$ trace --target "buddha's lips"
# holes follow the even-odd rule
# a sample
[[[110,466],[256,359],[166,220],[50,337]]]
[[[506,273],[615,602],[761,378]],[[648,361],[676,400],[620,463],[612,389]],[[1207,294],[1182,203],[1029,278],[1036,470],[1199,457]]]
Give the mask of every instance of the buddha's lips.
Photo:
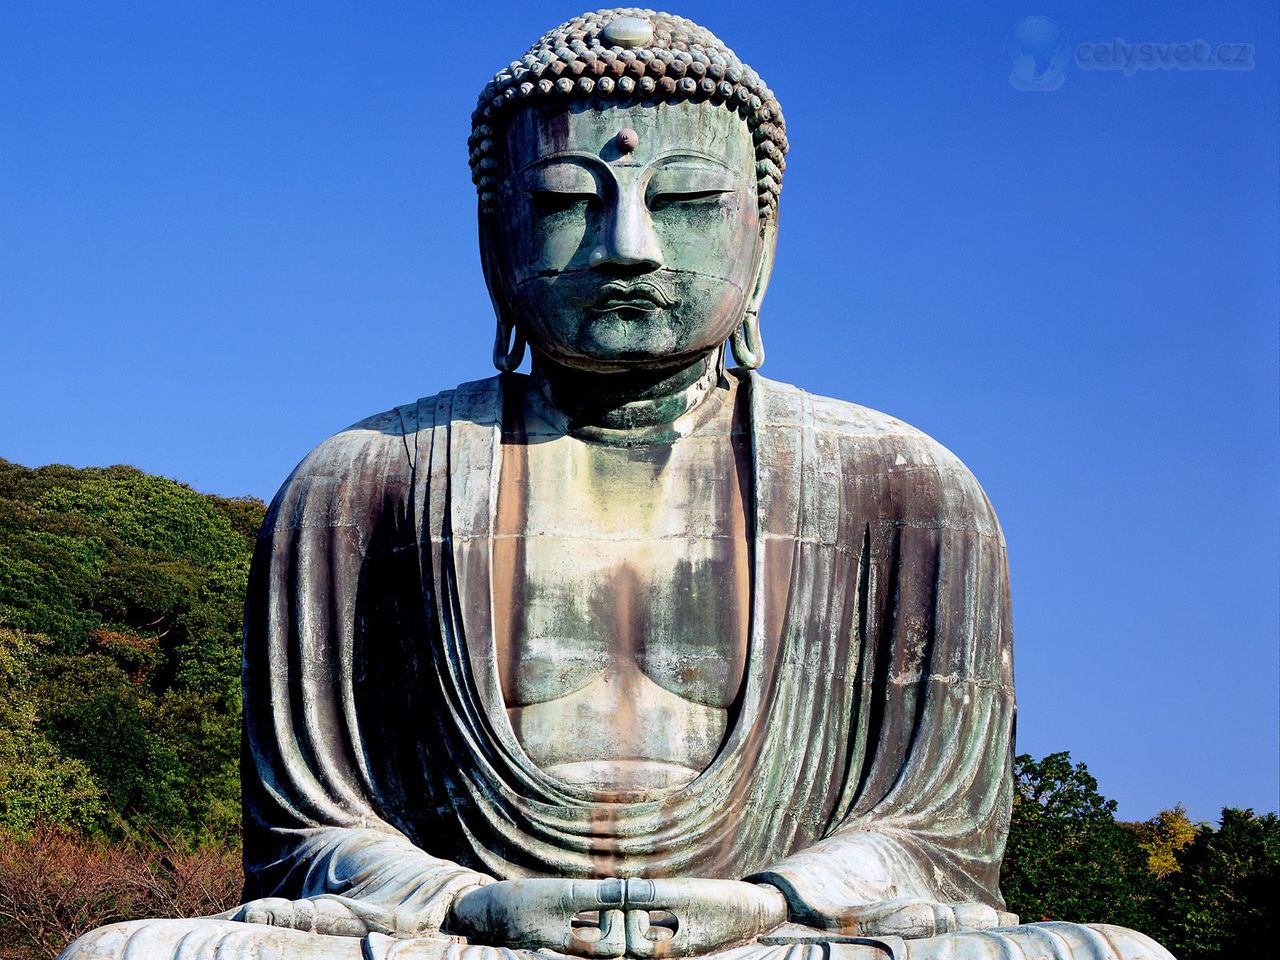
[[[603,285],[590,300],[590,306],[598,310],[625,308],[644,310],[665,309],[675,306],[679,302],[657,284],[649,280],[627,281],[611,281]]]

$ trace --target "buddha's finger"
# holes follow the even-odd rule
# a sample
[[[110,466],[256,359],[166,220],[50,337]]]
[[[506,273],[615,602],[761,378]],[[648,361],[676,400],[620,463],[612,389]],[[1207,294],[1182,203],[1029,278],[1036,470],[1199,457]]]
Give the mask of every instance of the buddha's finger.
[[[746,942],[786,920],[786,898],[776,889],[738,881],[675,878],[655,881],[629,881],[627,901],[628,940],[627,955],[636,958],[697,956],[734,944]]]
[[[611,906],[601,896],[598,881],[555,879],[504,880],[477,888],[459,897],[452,906],[450,921],[452,929],[468,936],[476,943],[533,949],[547,948],[581,956],[621,956],[621,948],[615,949],[614,939],[625,945],[625,933],[610,937],[608,911],[621,906],[620,902]],[[580,914],[598,911],[596,923],[578,922]]]
[[[482,889],[489,891],[488,900],[512,910],[531,911],[554,915],[565,914],[569,916],[579,912],[620,907],[622,903],[623,880],[571,880],[555,878],[539,878],[504,881],[488,885]]]
[[[954,923],[948,908],[941,917],[937,908],[946,906],[925,901],[914,901],[900,900],[865,906],[850,911],[848,918],[854,935],[887,936],[897,936],[906,939],[913,939],[933,937],[941,925],[944,929]]]
[[[771,929],[786,921],[788,908],[785,896],[774,886],[739,881],[695,878],[673,878],[648,881],[629,880],[627,888],[627,909],[667,910],[679,918],[686,912],[721,915],[738,930],[750,928],[760,931]]]
[[[315,903],[307,899],[300,899],[291,901],[285,901],[283,906],[271,906],[268,910],[271,917],[271,925],[310,933],[319,932],[317,928],[318,912]]]
[[[368,927],[357,918],[349,917],[335,917],[318,921],[312,932],[323,935],[341,937],[360,938],[367,936],[370,931]]]
[[[311,901],[314,907],[314,923],[313,932],[334,936],[363,937],[372,932],[395,935],[397,924],[394,911],[337,895],[323,895]]]
[[[725,905],[733,903],[739,887],[752,887],[739,881],[701,878],[668,878],[652,880],[631,879],[626,882],[626,904],[627,908],[658,909],[676,912],[685,907],[701,905]]]
[[[954,916],[955,929],[961,931],[975,931],[992,929],[1000,925],[999,915],[995,909],[987,905],[978,903],[960,903],[951,905],[951,909]]]
[[[623,911],[619,909],[600,910],[599,917],[598,934],[584,937],[584,933],[592,928],[571,929],[570,936],[565,945],[566,952],[602,960],[610,960],[621,957],[628,952],[628,926]]]
[[[372,931],[391,932],[391,925],[385,922],[376,908],[365,908],[370,915],[367,919],[360,915],[361,911],[352,908],[353,901],[333,895],[310,899],[261,898],[244,905],[232,913],[227,919],[325,935],[361,937]]]
[[[292,927],[294,914],[293,901],[283,898],[263,898],[246,903],[240,907],[232,919],[240,922],[276,926]]]

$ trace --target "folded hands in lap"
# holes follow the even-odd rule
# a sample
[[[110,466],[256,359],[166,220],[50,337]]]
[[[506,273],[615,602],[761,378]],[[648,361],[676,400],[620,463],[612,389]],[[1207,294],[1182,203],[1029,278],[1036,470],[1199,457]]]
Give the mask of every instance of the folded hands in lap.
[[[730,880],[680,879],[597,880],[543,879],[501,881],[468,890],[454,902],[444,932],[466,936],[470,942],[509,947],[546,950],[593,959],[697,956],[750,941],[787,921],[787,903],[781,892],[772,886]],[[328,935],[361,937],[373,932],[402,937],[422,932],[422,924],[396,910],[333,894],[298,900],[271,898],[256,900],[226,914],[225,918]],[[897,900],[851,908],[830,924],[843,935],[918,938],[956,931],[989,929],[1010,921],[1010,916],[978,903],[945,904],[919,900]]]

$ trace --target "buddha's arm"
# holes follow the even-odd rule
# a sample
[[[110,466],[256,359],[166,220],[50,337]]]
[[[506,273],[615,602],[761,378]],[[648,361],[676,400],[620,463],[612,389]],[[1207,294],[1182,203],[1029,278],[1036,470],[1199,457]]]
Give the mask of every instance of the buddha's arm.
[[[868,829],[842,835],[796,854],[750,878],[756,882],[771,884],[781,890],[787,901],[789,918],[795,922],[848,935],[889,935],[913,938],[960,930],[988,929],[1017,919],[987,902],[958,899],[931,886],[922,875],[919,856],[913,855],[909,847],[885,832]]]
[[[246,899],[338,896],[390,915],[393,929],[411,931],[439,929],[456,895],[491,879],[419,849],[403,833],[393,811],[407,806],[395,783],[383,783],[372,768],[387,751],[394,721],[378,711],[396,692],[385,688],[397,678],[402,682],[409,665],[395,662],[396,645],[420,644],[422,599],[412,561],[411,468],[403,413],[397,412],[364,422],[328,440],[307,457],[283,487],[265,518],[251,572],[244,627],[245,734],[242,770],[244,796]]]
[[[966,469],[943,451],[931,487],[917,470],[908,495],[894,493],[893,514],[870,531],[872,564],[869,583],[894,586],[869,602],[861,643],[873,645],[882,663],[869,670],[868,697],[884,711],[868,735],[856,796],[847,814],[820,841],[769,866],[748,879],[775,884],[788,898],[792,918],[806,924],[851,932],[872,930],[887,904],[921,904],[906,911],[909,922],[935,913],[940,929],[952,923],[991,925],[1003,907],[997,881],[1011,802],[1013,695],[1007,568],[1003,538],[986,497]]]
[[[495,882],[491,878],[427,854],[402,836],[371,829],[349,828],[313,829],[291,854],[297,866],[276,894],[257,898],[233,913],[236,919],[334,934],[361,935],[375,931],[400,937],[440,930],[458,898],[480,886]]]

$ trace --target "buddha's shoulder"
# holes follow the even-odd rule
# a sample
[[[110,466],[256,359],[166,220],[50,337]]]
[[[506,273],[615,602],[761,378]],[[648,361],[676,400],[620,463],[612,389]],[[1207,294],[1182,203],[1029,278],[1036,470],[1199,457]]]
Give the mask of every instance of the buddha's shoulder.
[[[921,430],[891,415],[853,402],[809,393],[791,385],[758,377],[762,408],[768,421],[780,424],[792,423],[814,433],[818,442],[837,443],[844,449],[870,456],[889,456],[889,466],[897,469],[926,467],[970,473],[958,457],[941,443]]]
[[[427,444],[436,425],[443,419],[495,416],[500,404],[501,388],[499,376],[466,383],[388,409],[363,418],[330,436],[315,447],[300,464],[299,472],[304,474],[348,472],[354,464],[372,460],[382,460],[384,469],[400,459],[411,465],[418,450]]]
[[[844,499],[835,489],[841,487],[863,491],[896,520],[921,525],[963,526],[998,534],[999,525],[990,502],[975,476],[955,454],[924,432],[895,417],[852,402],[809,394],[795,387],[759,378],[761,418],[766,426],[790,435],[792,444],[803,441],[804,447],[795,451],[812,483],[829,484],[833,500]],[[774,444],[788,442],[780,436]]]
[[[478,380],[465,382],[379,413],[353,424],[348,430],[384,432],[388,430],[404,436],[432,430],[437,424],[457,419],[491,420],[499,416],[503,393],[503,375],[496,375]]]

